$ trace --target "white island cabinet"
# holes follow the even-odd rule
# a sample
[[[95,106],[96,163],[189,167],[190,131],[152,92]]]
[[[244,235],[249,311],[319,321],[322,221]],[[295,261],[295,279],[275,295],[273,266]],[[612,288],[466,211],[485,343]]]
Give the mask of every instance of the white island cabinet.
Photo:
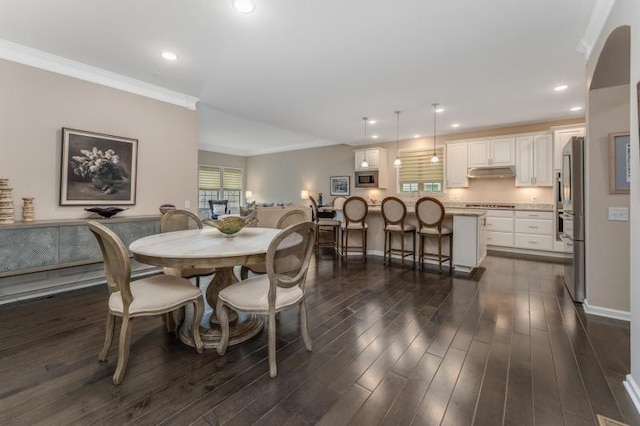
[[[481,216],[467,216],[457,215],[453,216],[453,229],[454,263],[456,272],[470,273],[481,264],[487,253],[487,247],[485,239],[486,218],[486,214]]]
[[[486,219],[486,212],[482,210],[473,210],[451,209],[447,208],[445,212],[446,216],[443,226],[453,229],[453,268],[456,273],[471,274],[475,268],[479,267],[486,254],[485,231]],[[367,241],[367,254],[382,257],[384,248],[384,222],[379,206],[370,206],[366,222],[368,226]],[[428,238],[425,243],[425,253],[437,253],[437,238]],[[417,225],[417,221],[413,207],[408,207],[406,223]],[[361,244],[360,234],[350,233],[350,245],[357,246]],[[443,255],[449,255],[449,238],[443,238],[442,251]],[[410,251],[412,246],[410,234],[407,234],[405,241],[405,249]],[[343,220],[342,211],[337,209],[336,219]],[[400,246],[399,238],[395,237],[393,243],[394,248]],[[432,259],[425,259],[425,264],[431,264],[438,265]],[[449,267],[448,262],[444,262],[443,268]],[[416,234],[416,243],[420,240]],[[355,252],[350,254],[361,256]],[[399,261],[399,256],[393,258]],[[418,248],[416,254],[416,263],[417,259]]]

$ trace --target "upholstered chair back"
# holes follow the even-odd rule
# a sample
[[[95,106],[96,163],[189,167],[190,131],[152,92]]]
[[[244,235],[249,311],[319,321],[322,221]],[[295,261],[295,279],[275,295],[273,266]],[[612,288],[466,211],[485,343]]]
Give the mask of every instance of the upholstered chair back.
[[[343,206],[343,213],[345,221],[347,226],[351,223],[360,223],[364,224],[368,213],[368,206],[366,200],[361,197],[353,196],[355,197],[349,197],[345,202]]]
[[[308,221],[306,213],[302,210],[291,210],[284,214],[278,221],[276,228],[280,229],[284,229],[292,225]]]
[[[419,199],[416,203],[415,210],[418,221],[421,227],[435,227],[440,228],[445,216],[445,210],[443,204],[437,199],[430,197],[426,197]]]
[[[133,300],[133,298],[130,287],[131,267],[129,256],[126,248],[119,237],[115,233],[105,226],[95,221],[88,221],[87,225],[97,240],[103,255],[106,280],[110,293],[120,292],[122,300],[126,310]]]
[[[385,222],[385,225],[392,225],[403,224],[407,214],[405,205],[403,201],[396,197],[386,197],[382,202],[381,207],[383,218]]]
[[[337,196],[339,197],[335,197],[332,202],[332,205],[334,209],[341,209],[343,206],[347,198],[342,196]]]
[[[288,227],[275,237],[267,250],[266,263],[266,269],[270,284],[268,298],[270,310],[275,304],[278,288],[290,289],[297,286],[303,293],[308,268],[315,242],[315,226],[312,222],[306,221]]]
[[[176,209],[177,210],[171,210],[162,215],[160,222],[160,233],[192,229],[202,229],[203,227],[202,223],[196,215],[188,211]]]

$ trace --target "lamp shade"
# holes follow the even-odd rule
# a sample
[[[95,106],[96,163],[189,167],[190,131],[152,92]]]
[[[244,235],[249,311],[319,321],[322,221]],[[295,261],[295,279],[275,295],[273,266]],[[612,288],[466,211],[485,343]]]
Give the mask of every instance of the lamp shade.
[[[252,195],[253,195],[251,190],[246,190],[245,193],[245,198],[247,198],[247,199],[252,197]]]
[[[301,190],[301,196],[300,194],[301,199],[308,199],[309,197],[309,191],[307,190]]]

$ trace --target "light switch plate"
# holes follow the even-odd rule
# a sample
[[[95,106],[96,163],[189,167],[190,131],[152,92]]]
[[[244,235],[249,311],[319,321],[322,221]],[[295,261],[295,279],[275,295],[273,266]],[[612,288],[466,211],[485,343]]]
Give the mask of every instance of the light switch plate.
[[[629,212],[628,208],[622,207],[608,207],[608,220],[611,221],[628,221],[629,219]]]
[[[190,208],[190,200],[185,200],[184,204],[184,208],[186,209]]]

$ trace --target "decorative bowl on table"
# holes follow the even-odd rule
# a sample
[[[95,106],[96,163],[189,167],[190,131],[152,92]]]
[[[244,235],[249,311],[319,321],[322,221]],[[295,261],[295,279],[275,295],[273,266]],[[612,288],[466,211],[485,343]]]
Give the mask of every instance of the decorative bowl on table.
[[[235,216],[229,216],[218,220],[205,219],[201,222],[205,225],[208,225],[216,228],[227,237],[233,237],[243,228],[258,222],[256,218],[243,219],[239,217]]]
[[[86,208],[83,210],[90,212],[96,213],[104,218],[109,218],[113,216],[118,213],[128,209],[129,208],[109,207],[94,207],[90,208]]]

